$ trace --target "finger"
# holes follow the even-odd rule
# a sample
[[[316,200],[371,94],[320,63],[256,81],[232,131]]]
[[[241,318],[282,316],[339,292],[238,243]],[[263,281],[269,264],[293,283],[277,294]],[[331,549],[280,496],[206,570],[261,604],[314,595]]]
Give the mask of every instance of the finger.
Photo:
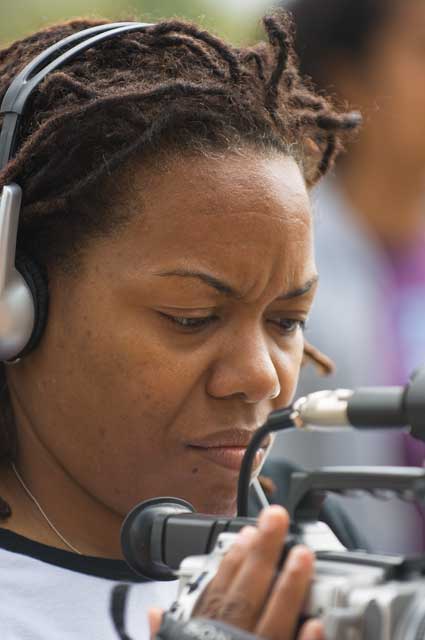
[[[312,552],[304,546],[296,546],[289,554],[283,569],[274,587],[262,617],[254,632],[271,640],[289,640],[293,637],[313,573],[314,559]]]
[[[251,544],[257,533],[257,529],[252,526],[247,526],[240,531],[234,543],[231,548],[222,560],[216,575],[207,588],[196,605],[193,615],[213,618],[217,618],[220,609],[227,596],[227,594],[245,559]]]
[[[148,618],[150,633],[150,639],[154,639],[158,633],[161,625],[163,610],[154,608],[148,609]]]
[[[220,619],[227,623],[249,631],[254,629],[266,601],[276,574],[276,570],[286,534],[289,526],[289,518],[287,513],[282,507],[275,505],[264,510],[259,518],[257,535],[250,545],[249,550],[239,571],[233,581],[219,615]]]
[[[318,620],[311,620],[303,625],[302,629],[298,637],[298,640],[325,640],[325,634],[324,627],[322,622]]]

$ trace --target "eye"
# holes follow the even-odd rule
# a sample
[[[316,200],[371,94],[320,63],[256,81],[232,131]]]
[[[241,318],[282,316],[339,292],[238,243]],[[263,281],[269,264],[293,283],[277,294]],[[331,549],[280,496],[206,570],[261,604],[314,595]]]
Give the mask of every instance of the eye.
[[[181,329],[188,333],[194,332],[197,330],[207,327],[218,319],[216,315],[212,315],[200,317],[193,317],[175,316],[167,314],[160,312],[160,315]]]
[[[281,318],[276,320],[272,320],[273,324],[277,325],[278,328],[282,335],[289,335],[295,333],[299,328],[304,332],[306,329],[306,320],[285,318]]]

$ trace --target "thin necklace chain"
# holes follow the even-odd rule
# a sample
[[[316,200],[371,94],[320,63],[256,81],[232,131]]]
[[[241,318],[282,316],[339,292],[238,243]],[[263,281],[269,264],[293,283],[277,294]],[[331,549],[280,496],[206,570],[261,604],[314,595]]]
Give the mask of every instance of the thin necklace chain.
[[[63,542],[67,547],[77,554],[82,555],[82,553],[69,542],[66,539],[58,530],[55,526],[51,521],[35,497],[31,492],[25,483],[23,479],[17,470],[15,465],[16,464],[12,463],[12,468],[15,475],[24,490],[28,496],[36,506],[39,511],[43,517],[50,527]]]

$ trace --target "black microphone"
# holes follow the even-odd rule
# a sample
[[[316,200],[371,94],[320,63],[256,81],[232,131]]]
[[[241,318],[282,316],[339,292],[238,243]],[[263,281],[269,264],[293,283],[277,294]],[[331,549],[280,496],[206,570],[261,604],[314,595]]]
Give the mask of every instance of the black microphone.
[[[295,423],[302,428],[310,426],[350,426],[360,429],[393,428],[410,427],[411,436],[425,441],[425,367],[421,367],[413,374],[405,387],[400,386],[388,387],[366,387],[353,390],[340,389],[333,391],[322,391],[311,394],[296,401],[293,408],[297,416]]]

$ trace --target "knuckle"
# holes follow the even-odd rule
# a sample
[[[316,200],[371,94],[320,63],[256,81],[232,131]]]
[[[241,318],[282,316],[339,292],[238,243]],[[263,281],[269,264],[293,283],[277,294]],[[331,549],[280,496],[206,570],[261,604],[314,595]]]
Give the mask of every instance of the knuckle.
[[[207,617],[213,619],[218,619],[223,603],[224,596],[217,593],[212,593],[208,594],[208,592],[203,595],[199,604],[196,608],[195,612],[197,616],[202,616]]]
[[[241,595],[240,595],[230,600],[223,600],[221,606],[219,613],[220,618],[237,626],[246,627],[247,624],[250,624],[253,616],[253,606],[248,600]]]
[[[220,573],[220,569],[223,567],[225,569],[232,568],[240,564],[240,562],[244,559],[245,555],[244,550],[237,545],[231,546],[231,548],[222,559],[217,573]]]
[[[222,594],[217,593],[213,593],[206,596],[200,605],[196,610],[196,615],[206,617],[210,619],[220,620],[238,626],[245,627],[250,624],[253,617],[253,608],[246,598],[238,594],[234,596],[230,599]]]

